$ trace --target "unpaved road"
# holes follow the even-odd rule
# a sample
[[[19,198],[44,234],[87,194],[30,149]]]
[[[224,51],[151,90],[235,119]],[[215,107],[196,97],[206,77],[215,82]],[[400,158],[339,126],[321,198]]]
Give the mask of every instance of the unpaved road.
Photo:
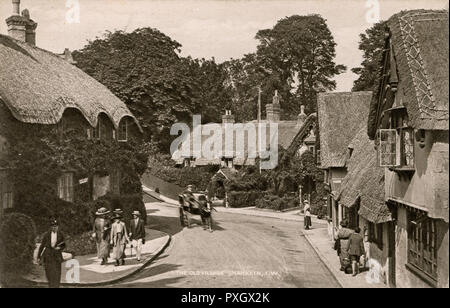
[[[158,229],[172,235],[172,242],[163,254],[143,271],[115,287],[167,287],[218,288],[233,287],[248,288],[293,287],[301,288],[314,287],[339,287],[338,283],[319,258],[301,233],[299,223],[271,218],[248,216],[213,212],[215,223],[215,231],[211,233],[204,231],[200,225],[199,217],[194,217],[193,226],[189,229],[182,229],[179,222],[177,209],[161,203],[148,203],[148,209],[150,228]]]

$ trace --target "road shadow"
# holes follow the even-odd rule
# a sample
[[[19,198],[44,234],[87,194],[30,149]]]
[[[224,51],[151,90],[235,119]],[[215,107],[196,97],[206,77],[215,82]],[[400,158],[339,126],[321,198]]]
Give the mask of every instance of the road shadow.
[[[190,220],[191,224],[191,228],[203,228],[202,222],[200,216],[194,215],[195,216],[191,216]],[[212,226],[213,231],[222,231],[227,230],[222,227],[221,227],[219,222],[218,221],[214,219],[214,215],[213,217],[213,221]]]
[[[181,281],[185,276],[180,274],[180,272],[178,272],[176,277],[164,278],[154,280],[150,281],[138,281],[146,278],[155,276],[171,272],[176,271],[181,267],[181,265],[175,264],[159,264],[157,265],[151,266],[145,269],[136,276],[131,278],[128,280],[116,285],[108,286],[111,288],[121,288],[125,287],[130,288],[176,288],[173,285]],[[164,258],[158,258],[159,260]]]

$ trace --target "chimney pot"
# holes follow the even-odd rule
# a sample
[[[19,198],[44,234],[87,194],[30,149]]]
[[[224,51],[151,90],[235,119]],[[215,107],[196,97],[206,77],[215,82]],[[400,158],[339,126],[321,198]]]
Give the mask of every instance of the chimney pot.
[[[275,90],[275,94],[273,97],[272,104],[267,104],[266,107],[266,117],[267,121],[272,122],[279,122],[280,120],[280,112],[281,108],[280,108],[278,92],[279,91]]]
[[[13,15],[20,15],[20,0],[12,0],[13,8]]]
[[[299,115],[298,116],[297,122],[299,126],[302,126],[306,120],[307,116],[305,113],[305,106],[303,105],[301,105],[301,111]]]
[[[222,122],[223,124],[228,123],[233,123],[235,122],[234,115],[232,115],[231,110],[225,110],[225,115],[222,116]]]
[[[28,43],[34,46],[36,42],[36,35],[35,30],[37,26],[37,23],[30,19],[30,14],[27,9],[23,10],[20,15],[20,0],[12,0],[13,8],[13,15],[6,19],[6,21],[8,28],[8,35],[17,40]]]

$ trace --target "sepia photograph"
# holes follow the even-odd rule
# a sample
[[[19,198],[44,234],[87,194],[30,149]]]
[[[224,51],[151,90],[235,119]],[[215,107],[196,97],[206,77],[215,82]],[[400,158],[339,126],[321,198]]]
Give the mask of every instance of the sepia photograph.
[[[252,303],[275,304],[290,290],[302,288],[350,289],[449,288],[449,1],[439,0],[0,0],[0,289],[85,288],[148,288],[169,289],[153,295],[175,303],[208,305]],[[290,293],[295,301],[309,295]]]

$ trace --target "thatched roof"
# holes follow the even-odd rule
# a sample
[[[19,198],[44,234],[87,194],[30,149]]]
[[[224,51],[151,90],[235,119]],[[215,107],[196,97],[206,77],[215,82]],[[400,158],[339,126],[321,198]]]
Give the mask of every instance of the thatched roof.
[[[125,104],[113,94],[104,86],[82,71],[57,55],[45,50],[38,48],[4,35],[0,35],[0,57],[1,61],[0,80],[0,98],[7,106],[15,118],[21,122],[37,124],[57,124],[67,108],[77,108],[92,126],[96,126],[99,114],[104,113],[108,116],[116,128],[123,117],[132,117],[140,129],[137,121]]]
[[[352,155],[347,155],[347,173],[341,184],[341,189],[338,194],[339,202],[348,208],[354,206],[359,202],[360,207],[359,214],[366,219],[375,223],[382,223],[392,220],[391,214],[385,202],[384,175],[384,168],[378,167],[376,152],[372,141],[370,141],[367,135],[365,126],[363,126],[347,147],[353,149]]]
[[[389,50],[392,47],[400,83],[405,95],[403,103],[407,110],[410,123],[414,128],[436,130],[449,130],[449,88],[448,84],[449,72],[449,34],[448,11],[422,10],[401,11],[393,16],[387,21],[389,36],[386,40],[385,50]],[[368,130],[370,136],[373,140],[376,130],[377,120],[381,115],[380,105],[382,104],[384,91],[381,78],[377,93],[371,105],[371,113]],[[383,57],[388,57],[389,53],[385,51]],[[383,76],[383,70],[380,66],[381,71]]]
[[[318,94],[318,115],[320,138],[320,152],[321,168],[340,167],[345,167],[346,163],[347,147],[356,134],[367,121],[372,92],[367,92],[362,92],[321,93]]]
[[[222,156],[233,158],[233,164],[238,165],[254,165],[256,161],[255,158],[249,158],[249,151],[252,147],[249,142],[253,142],[253,146],[256,151],[257,147],[256,147],[259,134],[258,128],[256,130],[255,139],[249,138],[247,132],[245,134],[243,148],[244,152],[242,156],[236,143],[236,133],[233,134],[232,143],[229,148],[233,149],[232,153],[226,153],[225,124],[221,123],[211,123],[209,124],[204,124],[202,129],[212,129],[215,127],[219,126],[222,133],[222,148],[216,153],[214,158],[206,158],[199,154],[194,152],[193,132],[187,136],[184,142],[190,142],[190,153],[184,154],[180,150],[175,152],[172,157],[178,164],[182,164],[185,157],[195,157],[195,166],[214,165],[220,165]],[[284,149],[288,149],[301,131],[305,131],[309,132],[310,131],[303,128],[310,125],[311,121],[315,121],[316,115],[314,114],[309,116],[301,126],[297,121],[278,121],[278,144]],[[269,123],[266,119],[260,122],[265,124],[266,132],[266,147],[269,147],[270,143],[270,136]],[[210,135],[201,135],[201,146],[210,138]],[[257,121],[251,121],[246,124],[252,124],[257,128]]]

